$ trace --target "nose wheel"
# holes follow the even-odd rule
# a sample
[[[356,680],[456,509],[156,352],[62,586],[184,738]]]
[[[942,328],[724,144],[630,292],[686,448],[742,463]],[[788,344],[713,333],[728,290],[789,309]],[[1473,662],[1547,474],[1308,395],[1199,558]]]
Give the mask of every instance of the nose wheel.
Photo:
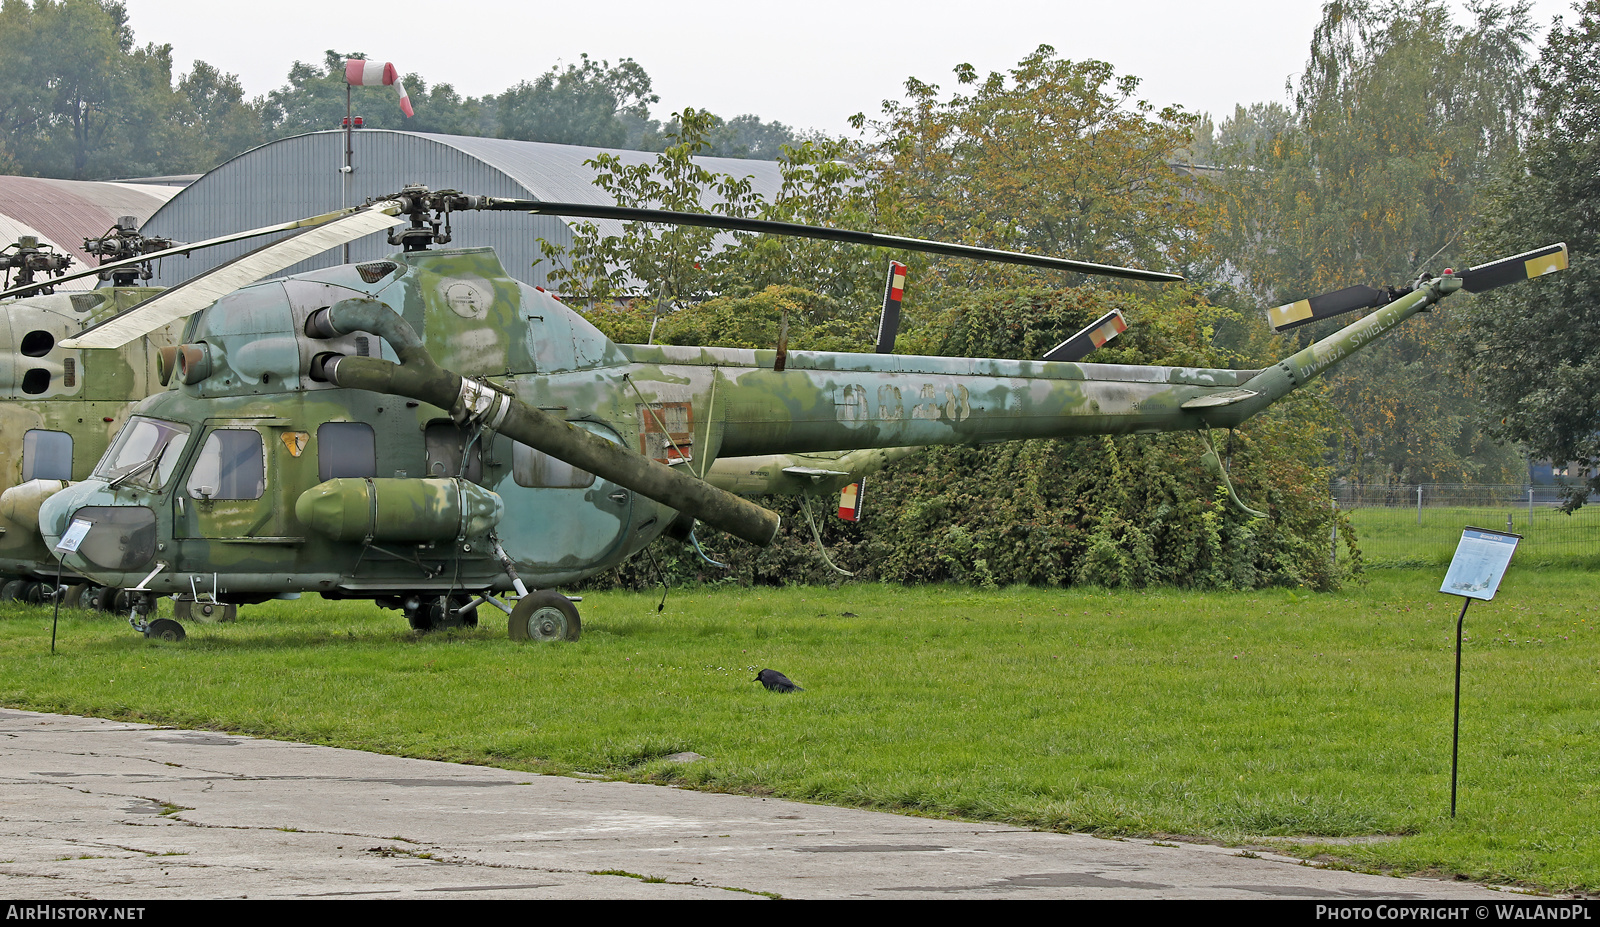
[[[438,596],[418,594],[407,596],[400,605],[412,629],[420,632],[477,627],[477,609],[471,605],[471,598],[463,595]]]
[[[186,639],[186,632],[180,623],[174,620],[165,618],[157,618],[146,625],[144,635],[150,639],[156,639],[171,642],[179,642]]]
[[[553,590],[539,590],[522,597],[513,609],[508,621],[508,633],[511,640],[544,642],[553,641],[577,641],[581,634],[581,623],[576,606],[565,596]]]

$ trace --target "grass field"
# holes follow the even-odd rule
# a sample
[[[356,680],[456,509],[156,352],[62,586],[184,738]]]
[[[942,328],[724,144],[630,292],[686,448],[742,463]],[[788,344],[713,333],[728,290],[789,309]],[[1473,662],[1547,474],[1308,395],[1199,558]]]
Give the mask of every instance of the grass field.
[[[575,771],[880,809],[1109,834],[1179,835],[1230,842],[1272,837],[1354,867],[1445,873],[1561,891],[1600,891],[1600,583],[1589,571],[1512,569],[1495,602],[1474,603],[1467,617],[1460,817],[1448,817],[1454,622],[1462,600],[1437,593],[1443,570],[1381,570],[1337,593],[1219,593],[857,586],[779,590],[677,590],[659,616],[655,596],[615,593],[585,599],[583,640],[573,644],[515,645],[498,620],[477,631],[414,637],[395,612],[312,599],[248,608],[234,625],[190,625],[188,642],[168,645],[138,638],[118,621],[81,612],[63,616],[56,655],[49,654],[50,610],[7,605],[0,613],[0,701],[9,706],[234,731],[415,756],[548,772]],[[807,690],[789,696],[768,693],[751,679],[762,666],[783,670]],[[691,749],[708,759],[679,767],[661,758]],[[1392,837],[1342,845],[1323,838]]]
[[[1522,505],[1493,507],[1423,507],[1420,512],[1414,507],[1369,507],[1348,509],[1364,559],[1370,565],[1394,565],[1448,564],[1456,549],[1462,530],[1468,526],[1513,532],[1522,535],[1515,558],[1520,565],[1600,565],[1600,505],[1588,505],[1569,515],[1549,506],[1536,506],[1531,509]]]

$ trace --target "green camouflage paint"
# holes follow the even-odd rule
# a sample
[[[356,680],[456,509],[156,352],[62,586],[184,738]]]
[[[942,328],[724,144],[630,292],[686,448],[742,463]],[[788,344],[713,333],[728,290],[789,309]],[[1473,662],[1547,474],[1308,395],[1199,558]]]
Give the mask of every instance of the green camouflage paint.
[[[305,590],[348,596],[509,589],[512,582],[491,548],[499,540],[523,580],[538,588],[562,585],[611,567],[659,537],[680,510],[581,470],[553,468],[509,433],[556,453],[547,435],[567,435],[597,462],[607,454],[645,470],[640,433],[655,430],[658,449],[673,443],[671,471],[729,485],[718,459],[768,457],[744,467],[764,492],[791,483],[784,456],[838,452],[839,469],[851,474],[921,446],[1102,434],[1134,434],[1237,425],[1451,290],[1447,277],[1272,367],[1259,371],[793,351],[779,373],[774,351],[614,344],[549,294],[511,281],[488,249],[407,254],[245,287],[193,318],[183,340],[212,349],[209,376],[141,402],[140,414],[187,424],[193,432],[173,478],[158,492],[96,478],[53,495],[40,509],[41,530],[53,545],[81,506],[147,506],[156,513],[158,544],[146,563],[92,574],[102,584],[129,586],[160,566],[148,587],[158,592],[188,592],[194,582],[237,600]],[[367,538],[358,503],[340,493],[337,513],[316,515],[321,426],[329,422],[369,424],[376,443],[369,477],[409,500],[406,483],[416,484],[428,537]],[[260,499],[216,501],[195,497],[184,482],[207,435],[224,428],[257,430],[265,450],[265,489]],[[491,536],[481,525],[452,533],[436,490],[420,486],[422,479],[468,478],[504,507]],[[714,493],[684,506],[721,506]],[[457,427],[453,453],[438,441]]]

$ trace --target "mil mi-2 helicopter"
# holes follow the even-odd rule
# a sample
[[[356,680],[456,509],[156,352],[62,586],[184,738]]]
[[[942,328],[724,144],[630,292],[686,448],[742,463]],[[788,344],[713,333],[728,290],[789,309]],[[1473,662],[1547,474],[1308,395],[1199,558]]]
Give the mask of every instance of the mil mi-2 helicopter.
[[[136,217],[121,217],[103,236],[84,239],[84,252],[101,257],[102,266],[69,275],[74,259],[29,236],[0,251],[0,264],[7,272],[7,287],[0,295],[23,297],[0,305],[0,439],[0,601],[21,600],[37,602],[50,596],[60,580],[70,581],[67,604],[76,605],[87,589],[76,574],[60,575],[58,562],[37,532],[37,512],[43,500],[72,480],[85,478],[125,420],[133,404],[159,389],[159,351],[173,344],[176,326],[162,326],[119,351],[95,352],[93,356],[61,346],[63,340],[158,293],[161,289],[139,285],[152,276],[144,256],[173,247],[171,241],[140,236]],[[112,286],[86,292],[54,293],[56,285],[89,275],[100,275]],[[87,604],[108,608],[114,604],[116,591],[94,588]]]
[[[50,497],[40,508],[39,530],[70,567],[108,586],[128,587],[146,596],[132,621],[150,637],[182,638],[177,621],[138,619],[158,593],[244,604],[304,590],[401,609],[419,630],[472,624],[486,602],[509,612],[508,631],[517,640],[576,640],[581,626],[576,606],[555,588],[596,573],[637,552],[673,525],[703,523],[759,545],[772,541],[779,516],[699,478],[716,458],[1234,427],[1406,319],[1462,288],[1477,290],[1536,275],[1526,255],[1423,281],[1378,311],[1265,370],[1224,370],[1057,362],[615,344],[553,296],[509,278],[491,249],[428,250],[451,211],[508,210],[687,224],[830,239],[1149,280],[1176,280],[1176,275],[858,232],[668,211],[478,197],[410,188],[319,223],[163,292],[65,342],[70,347],[114,347],[191,314],[175,356],[178,387],[142,401],[89,478]],[[256,283],[252,281],[351,239],[404,223],[389,239],[403,250],[387,258]],[[513,608],[495,597],[513,588],[520,594]]]
[[[37,533],[38,508],[50,494],[88,475],[137,402],[164,388],[173,366],[179,323],[166,324],[119,350],[86,352],[62,345],[66,339],[163,291],[142,283],[152,278],[151,262],[220,244],[295,228],[297,223],[285,223],[191,244],[141,234],[137,217],[124,215],[99,237],[83,239],[83,252],[100,258],[99,265],[73,271],[74,258],[28,236],[0,251],[0,266],[8,275],[0,306],[0,437],[0,521],[0,600],[43,601],[61,590],[63,603],[117,611],[128,598],[115,587],[88,586],[75,572],[65,570]],[[111,285],[83,292],[55,293],[57,286],[93,276]]]

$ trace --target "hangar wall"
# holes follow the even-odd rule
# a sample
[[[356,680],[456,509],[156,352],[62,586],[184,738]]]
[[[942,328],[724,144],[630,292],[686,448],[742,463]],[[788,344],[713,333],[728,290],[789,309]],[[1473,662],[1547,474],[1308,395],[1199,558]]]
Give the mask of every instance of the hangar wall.
[[[583,162],[607,151],[629,165],[653,162],[657,154],[490,138],[364,129],[352,133],[353,170],[347,189],[342,180],[344,133],[325,131],[277,140],[245,152],[207,173],[172,198],[144,224],[144,233],[191,242],[325,212],[397,192],[411,182],[476,195],[607,204],[615,201],[593,183],[594,170]],[[452,247],[494,246],[509,274],[535,286],[547,283],[538,239],[566,246],[573,240],[567,222],[557,217],[509,213],[468,213],[452,216]],[[271,241],[267,236],[164,261],[152,284],[170,286]],[[722,158],[696,158],[710,171],[751,177],[754,191],[771,198],[782,186],[777,162]],[[380,232],[350,243],[351,261],[374,260],[396,251]],[[343,249],[335,249],[274,275],[285,275],[343,263]],[[602,231],[620,232],[620,223],[597,220]]]

